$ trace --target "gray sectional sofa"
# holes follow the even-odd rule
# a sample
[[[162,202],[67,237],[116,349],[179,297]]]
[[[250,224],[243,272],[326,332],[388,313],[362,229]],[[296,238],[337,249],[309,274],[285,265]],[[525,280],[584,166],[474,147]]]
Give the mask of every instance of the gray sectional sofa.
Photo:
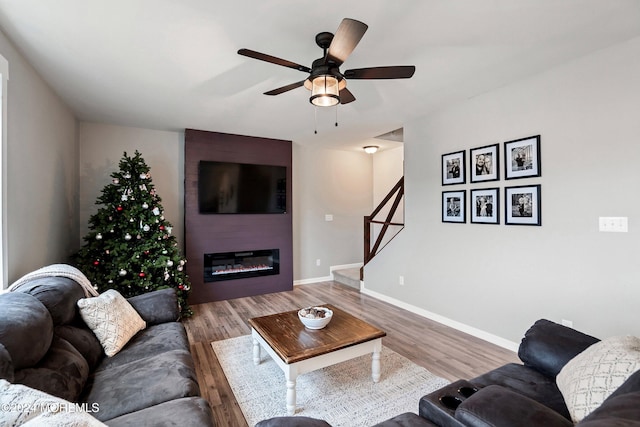
[[[145,322],[145,328],[135,334],[117,354],[107,357],[101,344],[79,314],[77,301],[87,296],[82,286],[72,278],[53,276],[29,280],[13,291],[0,294],[0,380],[6,380],[4,384],[22,384],[68,401],[83,404],[91,415],[108,426],[213,426],[211,410],[207,402],[199,396],[199,388],[184,326],[178,321],[180,314],[174,289],[161,290],[131,298],[127,300]]]

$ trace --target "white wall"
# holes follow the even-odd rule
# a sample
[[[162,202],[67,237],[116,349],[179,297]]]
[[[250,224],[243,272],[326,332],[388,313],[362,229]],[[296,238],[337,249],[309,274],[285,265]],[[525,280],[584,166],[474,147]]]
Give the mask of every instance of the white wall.
[[[517,343],[529,325],[539,318],[572,320],[576,328],[600,337],[622,334],[640,334],[638,319],[640,264],[637,260],[640,247],[640,201],[638,197],[640,150],[640,37],[596,53],[530,79],[481,96],[405,125],[406,228],[389,246],[387,251],[367,266],[365,276],[367,288],[386,297]],[[460,189],[540,183],[542,187],[542,227],[504,225],[503,189],[501,196],[501,225],[441,223],[441,192],[446,189],[441,186],[440,163],[442,153],[499,143],[502,159],[502,142],[541,133],[542,177],[492,183],[455,186]],[[598,233],[598,216],[628,216],[629,233]],[[405,275],[405,286],[398,285],[398,275]]]
[[[363,217],[371,212],[372,200],[372,159],[364,153],[321,149],[293,144],[293,198],[294,208],[293,215],[294,237],[294,281],[306,280],[329,277],[331,266],[358,263],[363,260]],[[333,215],[333,221],[325,221],[325,214]],[[321,266],[315,265],[319,258]]]
[[[111,173],[119,171],[119,162],[125,152],[132,157],[138,149],[150,170],[152,182],[161,199],[165,218],[174,226],[173,233],[181,247],[184,247],[184,134],[180,133],[82,122],[80,128],[80,239],[86,235],[89,230],[89,219],[101,206],[95,204],[104,187],[111,182]],[[81,240],[80,245],[85,243]]]
[[[53,263],[68,262],[68,257],[77,249],[78,221],[77,179],[78,149],[76,130],[76,121],[72,113],[7,39],[4,34],[0,33],[0,53],[8,60],[10,77],[7,90],[7,129],[6,166],[7,192],[5,196],[7,221],[7,259],[8,283],[3,283],[3,288],[31,270]]]

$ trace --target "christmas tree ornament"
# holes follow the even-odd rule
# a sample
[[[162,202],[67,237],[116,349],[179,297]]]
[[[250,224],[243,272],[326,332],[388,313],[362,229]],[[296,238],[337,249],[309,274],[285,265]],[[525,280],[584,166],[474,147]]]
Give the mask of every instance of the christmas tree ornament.
[[[101,240],[103,237],[101,233],[99,233],[96,235],[96,239],[98,240]]]
[[[162,250],[162,254],[165,255],[168,253],[167,250]]]
[[[150,230],[150,226],[148,225],[144,225],[143,227],[143,231],[148,232]]]
[[[170,267],[174,265],[172,264],[174,264],[172,260],[168,260],[167,262],[167,266]]]
[[[132,236],[128,233],[126,233],[124,237],[127,241],[131,240]]]
[[[139,241],[142,237],[139,233],[136,237]]]
[[[139,277],[143,278],[147,275],[145,273],[141,271],[139,274]]]
[[[96,266],[100,264],[99,260],[96,260],[92,263]]]
[[[130,179],[131,177],[132,176],[128,173],[127,172],[124,176],[125,179]]]
[[[146,179],[147,177],[148,176],[144,173],[141,173],[140,175],[140,179]]]
[[[115,185],[119,184],[119,179],[117,178],[115,178],[112,180],[113,184],[117,184]]]
[[[142,208],[144,209],[148,209],[149,205],[145,202],[142,204]]]
[[[121,200],[123,201],[127,201],[128,199],[128,195],[124,194],[121,196]]]
[[[119,272],[120,277],[121,276],[125,276],[127,275],[127,271],[123,269],[122,268]]]
[[[160,210],[156,207],[154,207],[152,211],[153,214],[157,216],[160,215]]]
[[[121,206],[117,206],[116,210],[119,212],[123,211],[123,207]]]
[[[165,229],[164,225],[160,225],[159,228],[160,230],[164,230]]]

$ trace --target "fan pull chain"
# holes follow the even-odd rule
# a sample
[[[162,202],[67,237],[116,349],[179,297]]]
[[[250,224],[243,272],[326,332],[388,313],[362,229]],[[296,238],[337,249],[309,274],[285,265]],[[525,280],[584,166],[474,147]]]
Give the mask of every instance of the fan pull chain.
[[[338,127],[338,105],[340,104],[336,104],[335,111],[336,117],[335,122],[335,126]]]
[[[314,134],[317,134],[317,108],[318,107],[314,106]]]

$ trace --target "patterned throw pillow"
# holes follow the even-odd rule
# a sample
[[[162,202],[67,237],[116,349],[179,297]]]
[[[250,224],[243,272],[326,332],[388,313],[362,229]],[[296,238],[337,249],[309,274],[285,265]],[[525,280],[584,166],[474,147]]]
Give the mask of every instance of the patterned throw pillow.
[[[146,327],[145,322],[126,299],[116,290],[111,289],[106,291],[97,297],[80,299],[77,303],[83,320],[96,336],[104,349],[106,355],[110,357],[118,353],[136,333]]]
[[[640,338],[631,336],[620,336],[606,339],[589,347],[566,364],[557,376],[556,383],[562,394],[570,414],[574,423],[577,423],[598,407],[620,386],[635,372],[640,369]]]
[[[85,427],[100,427],[105,425],[89,414],[88,411],[99,411],[99,407],[86,406],[76,404],[20,384],[12,384],[4,380],[0,380],[0,426],[31,426],[35,427],[42,426]]]

